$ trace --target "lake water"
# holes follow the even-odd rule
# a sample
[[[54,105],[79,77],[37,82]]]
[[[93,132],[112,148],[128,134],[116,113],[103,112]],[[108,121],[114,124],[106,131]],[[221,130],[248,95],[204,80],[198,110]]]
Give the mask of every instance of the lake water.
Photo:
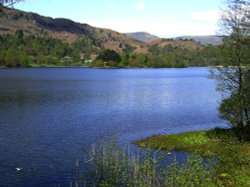
[[[107,140],[116,137],[121,145],[135,140],[154,135],[176,133],[187,131],[208,129],[218,126],[226,126],[225,122],[219,119],[217,109],[221,94],[215,91],[215,81],[208,78],[209,68],[163,69],[99,69],[77,68],[34,68],[32,69],[0,69],[0,186],[53,186],[59,184],[67,187],[76,173],[76,161],[84,162],[91,144],[97,144],[102,139]],[[17,172],[16,167],[24,168]]]

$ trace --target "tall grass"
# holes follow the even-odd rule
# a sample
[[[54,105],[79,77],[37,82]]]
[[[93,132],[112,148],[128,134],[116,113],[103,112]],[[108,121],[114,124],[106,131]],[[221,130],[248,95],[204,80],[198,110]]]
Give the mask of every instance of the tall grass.
[[[156,187],[160,186],[179,187],[179,186],[183,187],[188,186],[193,187],[200,186],[217,186],[215,183],[215,173],[213,169],[213,164],[206,162],[200,157],[196,156],[192,156],[187,159],[185,164],[181,164],[175,160],[169,164],[164,163],[164,159],[169,155],[161,153],[155,153],[148,151],[144,152],[131,153],[130,148],[122,149],[114,142],[104,143],[103,141],[98,147],[92,146],[89,155],[89,160],[86,162],[90,165],[88,173],[89,175],[88,179],[83,179],[83,181],[89,180],[88,181],[85,186],[120,187]]]

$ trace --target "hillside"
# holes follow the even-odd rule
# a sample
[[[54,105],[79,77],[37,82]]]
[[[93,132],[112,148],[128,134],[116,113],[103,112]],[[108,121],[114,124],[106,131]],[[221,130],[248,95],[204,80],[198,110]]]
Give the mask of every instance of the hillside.
[[[93,27],[87,24],[79,23],[73,21],[68,19],[62,18],[58,18],[54,19],[49,17],[42,16],[35,13],[27,12],[20,11],[15,9],[3,8],[0,14],[0,34],[13,34],[17,32],[15,31],[22,30],[25,36],[32,35],[42,37],[46,37],[58,39],[62,40],[68,43],[72,43],[78,40],[83,39],[87,39],[91,40],[94,48],[101,49],[112,49],[120,53],[122,52],[127,53],[146,54],[150,48],[155,47],[163,48],[169,46],[176,48],[180,48],[192,50],[195,50],[200,48],[202,44],[211,42],[212,44],[219,43],[218,38],[213,37],[213,41],[210,37],[196,37],[196,39],[188,37],[180,37],[176,39],[162,39],[150,34],[145,32],[141,32],[129,33],[124,34],[108,29],[99,28]]]
[[[146,32],[134,32],[132,33],[126,33],[127,37],[128,35],[129,37],[134,39],[140,41],[148,43],[158,39],[160,38],[156,36],[148,33]]]
[[[214,35],[200,36],[182,36],[174,38],[162,38],[159,37],[146,32],[135,32],[131,33],[126,33],[126,35],[133,39],[144,42],[150,45],[161,42],[171,41],[173,39],[175,40],[175,43],[183,43],[183,41],[192,40],[192,41],[200,44],[201,45],[220,45],[223,43],[222,39],[218,36]],[[187,41],[186,43],[188,43]]]
[[[154,67],[158,68],[165,67],[180,67],[199,66],[218,65],[216,58],[220,52],[218,46],[202,45],[190,39],[161,39],[144,32],[133,34],[134,38],[130,35],[120,33],[112,30],[93,27],[87,24],[77,23],[71,20],[63,18],[54,19],[49,17],[41,16],[37,14],[8,8],[2,8],[0,12],[0,67],[25,67],[58,66],[79,66],[102,67]],[[115,61],[113,57],[117,57]]]
[[[53,19],[53,18],[43,16],[33,13],[20,11],[15,9],[3,8],[0,14],[0,34],[14,34],[18,30],[22,30],[25,36],[26,35],[44,36],[63,40],[69,43],[73,43],[73,42],[82,38],[88,38],[94,41],[97,47],[108,49],[112,49],[118,52],[127,51],[137,53],[146,53],[148,48],[146,44],[142,42],[132,39],[126,35],[111,30],[93,27],[87,24],[77,23],[71,20],[62,18]]]
[[[170,39],[156,39],[158,40],[154,40],[150,42],[149,41],[149,46],[150,44],[151,48],[153,47],[157,47],[161,49],[164,48],[168,47],[184,49],[188,50],[195,51],[203,47],[198,43],[194,41],[190,40],[186,40],[178,39],[180,40]]]

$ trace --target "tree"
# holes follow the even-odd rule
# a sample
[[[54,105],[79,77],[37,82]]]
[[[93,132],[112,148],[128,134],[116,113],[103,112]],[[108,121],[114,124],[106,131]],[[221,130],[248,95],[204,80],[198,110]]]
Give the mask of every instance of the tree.
[[[250,95],[249,82],[246,80],[249,80],[250,54],[250,4],[249,0],[227,0],[227,6],[223,12],[220,22],[221,33],[223,37],[224,44],[223,45],[223,56],[222,60],[225,67],[223,68],[219,68],[215,75],[218,82],[217,88],[224,93],[224,98],[219,108],[221,116],[230,122],[232,126],[242,130],[250,129],[250,105],[249,101]]]
[[[101,60],[105,62],[107,62],[112,66],[118,66],[119,62],[120,64],[121,59],[120,55],[115,51],[114,50],[106,49],[104,51],[100,53],[97,59],[97,60]]]
[[[25,0],[0,0],[0,7],[1,5],[4,6],[12,6],[17,3]]]

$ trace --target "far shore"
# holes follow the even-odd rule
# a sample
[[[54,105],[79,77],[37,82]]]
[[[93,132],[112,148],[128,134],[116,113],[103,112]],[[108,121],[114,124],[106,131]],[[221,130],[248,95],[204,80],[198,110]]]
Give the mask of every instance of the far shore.
[[[43,65],[41,66],[29,66],[25,67],[25,66],[16,67],[12,67],[0,66],[0,69],[13,69],[34,68],[84,68],[101,69],[165,69],[169,68],[170,69],[174,68],[178,69],[193,68],[206,68],[204,67],[210,68],[221,67],[219,66],[198,66],[182,67],[99,67],[83,66],[57,66],[47,65]]]

